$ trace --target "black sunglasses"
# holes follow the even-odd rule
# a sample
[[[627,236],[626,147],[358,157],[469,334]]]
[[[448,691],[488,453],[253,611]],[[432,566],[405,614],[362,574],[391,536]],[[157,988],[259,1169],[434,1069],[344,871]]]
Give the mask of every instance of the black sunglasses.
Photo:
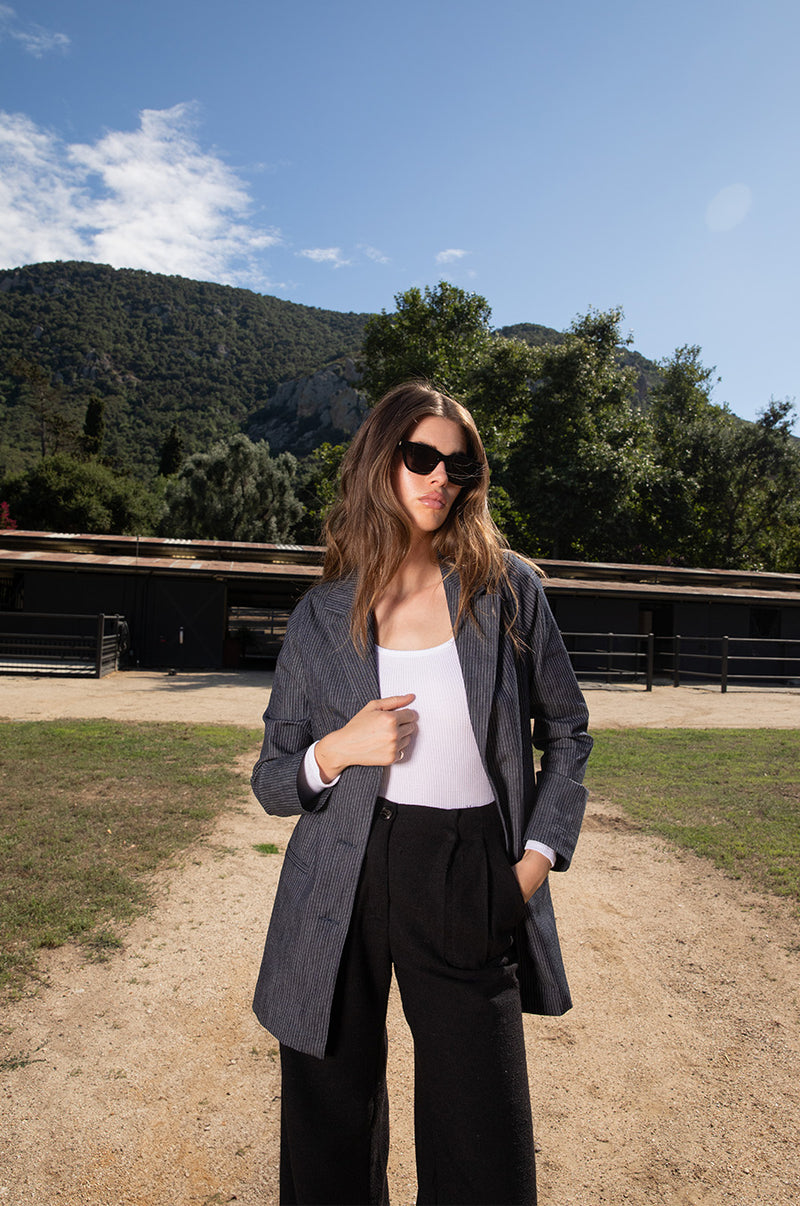
[[[460,486],[470,486],[478,482],[483,475],[484,467],[480,462],[463,453],[454,453],[446,456],[430,444],[403,440],[399,444],[404,464],[410,472],[420,475],[429,475],[439,463],[444,463],[448,479],[452,484]]]

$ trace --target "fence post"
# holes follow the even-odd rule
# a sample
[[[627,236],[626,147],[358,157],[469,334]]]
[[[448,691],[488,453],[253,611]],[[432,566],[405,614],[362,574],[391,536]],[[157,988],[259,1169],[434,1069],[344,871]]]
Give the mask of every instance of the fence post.
[[[646,664],[646,690],[652,692],[654,672],[654,635],[651,631],[647,637]]]
[[[722,638],[721,684],[721,693],[727,693],[728,666],[728,645],[729,639],[727,635]]]
[[[614,634],[610,632],[607,635],[607,659],[606,682],[610,682],[612,677],[613,649],[613,640]]]
[[[105,623],[105,614],[99,614],[97,618],[96,637],[95,672],[95,676],[99,679],[102,675],[103,644]]]
[[[681,639],[680,635],[676,635],[673,642],[674,652],[673,681],[674,688],[680,686],[680,666],[679,668]]]

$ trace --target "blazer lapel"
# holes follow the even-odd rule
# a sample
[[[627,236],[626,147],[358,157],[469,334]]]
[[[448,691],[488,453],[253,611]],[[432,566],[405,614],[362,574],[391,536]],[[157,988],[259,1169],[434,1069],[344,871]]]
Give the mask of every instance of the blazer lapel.
[[[370,614],[366,654],[361,655],[354,645],[350,633],[350,615],[355,589],[355,578],[341,579],[331,589],[327,604],[330,628],[331,644],[342,672],[362,707],[371,700],[379,698],[380,694],[374,650],[374,622]]]
[[[472,727],[481,756],[485,759],[487,743],[487,734],[496,678],[500,621],[500,596],[482,590],[472,601],[477,625],[469,618],[465,619],[456,635],[456,645],[463,675]],[[445,590],[454,631],[460,595],[460,583],[456,573],[446,573],[443,569]]]

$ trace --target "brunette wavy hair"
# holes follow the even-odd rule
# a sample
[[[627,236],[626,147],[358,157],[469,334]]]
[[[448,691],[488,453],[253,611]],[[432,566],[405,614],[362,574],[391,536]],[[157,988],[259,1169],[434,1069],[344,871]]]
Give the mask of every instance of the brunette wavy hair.
[[[324,528],[325,552],[322,582],[356,574],[357,580],[351,619],[351,635],[362,653],[366,648],[370,613],[401,565],[411,546],[412,526],[395,493],[392,477],[400,455],[398,444],[412,435],[417,422],[431,415],[454,421],[464,432],[468,454],[483,467],[477,483],[461,489],[443,526],[434,533],[432,547],[449,571],[458,574],[462,590],[455,628],[473,614],[472,600],[481,587],[494,591],[505,581],[515,598],[508,576],[505,540],[488,511],[489,468],[484,447],[472,416],[462,404],[423,381],[413,381],[392,388],[369,413],[356,434],[342,462],[338,499],[329,512]]]

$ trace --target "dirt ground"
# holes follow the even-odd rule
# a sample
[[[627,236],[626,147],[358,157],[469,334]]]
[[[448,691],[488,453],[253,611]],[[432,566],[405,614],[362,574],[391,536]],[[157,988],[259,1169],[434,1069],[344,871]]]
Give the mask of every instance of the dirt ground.
[[[57,719],[64,716],[154,720],[189,720],[195,722],[228,723],[259,727],[273,676],[263,671],[171,673],[152,671],[112,673],[101,680],[11,676],[0,675],[0,719]],[[594,729],[629,727],[755,727],[794,728],[800,724],[800,690],[773,691],[732,688],[725,694],[712,687],[655,686],[650,693],[639,687],[584,686]]]
[[[571,873],[552,879],[574,1009],[561,1019],[525,1019],[543,1206],[593,1206],[621,1204],[783,1206],[800,1202],[800,999],[800,918],[795,907],[754,894],[701,861],[634,831],[611,801],[593,799]],[[254,1206],[276,1203],[279,1091],[276,1043],[251,1016],[250,1000],[281,858],[256,852],[255,843],[285,845],[293,822],[264,815],[244,785],[210,837],[156,879],[154,909],[127,929],[123,949],[105,963],[89,963],[72,947],[47,954],[36,991],[0,1012],[0,1206],[209,1206],[232,1202]],[[86,716],[226,722],[258,727],[270,679],[262,674],[177,675],[126,673],[95,681],[0,678],[0,716],[17,719]],[[795,727],[800,717],[799,693],[660,688],[653,691],[587,689],[593,730],[624,726]],[[394,1204],[414,1202],[411,1041],[395,997],[389,1019],[393,1141],[390,1177]]]

